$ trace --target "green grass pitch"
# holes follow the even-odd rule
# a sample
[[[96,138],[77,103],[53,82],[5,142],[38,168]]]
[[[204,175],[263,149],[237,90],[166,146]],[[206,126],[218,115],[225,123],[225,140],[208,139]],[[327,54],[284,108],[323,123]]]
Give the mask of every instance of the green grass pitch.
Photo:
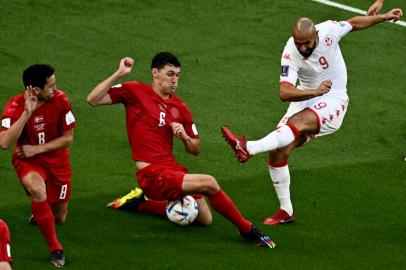
[[[56,68],[57,86],[69,94],[77,120],[74,143],[71,148],[71,160],[73,171],[73,186],[69,218],[65,224],[56,228],[66,251],[68,269],[401,269],[405,266],[406,232],[405,192],[406,164],[403,160],[406,150],[405,92],[406,88],[406,27],[384,23],[367,30],[348,34],[340,43],[347,64],[350,106],[342,128],[335,134],[315,140],[294,153],[289,161],[292,178],[292,196],[298,222],[284,226],[267,227],[261,224],[262,219],[277,209],[278,203],[267,170],[267,154],[261,154],[242,166],[237,162],[219,132],[221,125],[226,124],[238,133],[246,133],[250,139],[260,138],[272,130],[288,106],[277,98],[281,53],[295,19],[304,15],[318,22],[329,19],[344,20],[356,14],[306,0],[254,1],[243,0],[167,1],[62,0],[58,1],[2,0],[0,16],[0,104],[4,105],[8,97],[22,91],[21,73],[24,68],[33,63],[50,63]],[[180,142],[175,144],[175,151],[178,161],[188,167],[191,172],[213,174],[244,215],[273,237],[278,247],[273,251],[263,251],[243,241],[231,224],[216,213],[211,227],[192,226],[179,227],[160,217],[136,213],[116,212],[103,208],[108,201],[129,191],[135,184],[134,172],[125,131],[124,112],[121,106],[91,108],[85,101],[87,94],[97,83],[115,71],[122,56],[132,56],[136,62],[133,72],[124,79],[150,82],[149,66],[152,55],[163,50],[173,51],[182,61],[182,74],[178,94],[189,106],[195,118],[202,141],[202,154],[197,157],[186,155]],[[26,224],[30,213],[30,205],[11,165],[11,151],[1,151],[0,156],[0,217],[8,222],[12,235],[12,252],[15,262],[14,269],[52,269],[46,244],[36,227]],[[373,0],[339,0],[343,3],[366,10]],[[396,6],[406,9],[405,1],[388,0],[384,9]]]

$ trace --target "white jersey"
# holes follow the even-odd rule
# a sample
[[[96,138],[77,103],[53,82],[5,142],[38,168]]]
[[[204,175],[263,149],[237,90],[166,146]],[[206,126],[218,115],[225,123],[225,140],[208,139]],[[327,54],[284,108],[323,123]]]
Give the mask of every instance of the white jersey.
[[[338,43],[342,37],[352,30],[351,24],[345,21],[336,22],[330,20],[316,25],[315,27],[318,32],[319,41],[316,47],[310,57],[306,58],[301,55],[296,47],[292,36],[288,41],[283,52],[281,62],[282,70],[281,68],[280,82],[287,82],[295,86],[298,78],[299,80],[301,89],[314,89],[319,87],[322,81],[327,80],[332,80],[332,87],[329,92],[324,95],[346,96],[347,74],[346,66]]]

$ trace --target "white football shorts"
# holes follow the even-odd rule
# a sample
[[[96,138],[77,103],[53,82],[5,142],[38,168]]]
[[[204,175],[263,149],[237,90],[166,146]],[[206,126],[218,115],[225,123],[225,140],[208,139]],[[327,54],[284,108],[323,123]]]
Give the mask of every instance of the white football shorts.
[[[319,126],[319,131],[313,136],[322,136],[330,134],[336,132],[340,127],[344,119],[349,103],[348,96],[345,95],[341,96],[336,96],[328,95],[326,96],[321,96],[308,100],[297,102],[291,102],[286,113],[278,125],[279,126],[287,123],[289,118],[293,115],[307,108],[313,111],[318,118]]]

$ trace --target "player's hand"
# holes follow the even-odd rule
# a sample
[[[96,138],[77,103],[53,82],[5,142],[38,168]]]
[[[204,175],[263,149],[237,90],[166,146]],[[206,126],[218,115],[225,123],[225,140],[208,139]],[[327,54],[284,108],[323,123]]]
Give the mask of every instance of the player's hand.
[[[393,9],[387,13],[385,15],[385,20],[392,20],[396,22],[398,20],[403,16],[403,13],[402,9],[398,8],[394,8],[396,9]]]
[[[169,125],[171,125],[173,133],[175,136],[182,140],[187,140],[185,139],[189,138],[189,137],[186,132],[182,124],[174,122],[173,122]]]
[[[118,70],[117,71],[121,77],[131,72],[134,62],[134,60],[130,57],[126,57],[122,59],[121,59]]]
[[[332,84],[331,80],[325,80],[325,82],[324,80],[316,90],[316,92],[315,96],[320,96],[329,92],[332,86]]]
[[[36,96],[33,93],[33,89],[31,85],[26,87],[25,96],[25,112],[29,115],[27,116],[31,116],[32,112],[36,109],[38,101]]]
[[[368,17],[369,16],[373,16],[378,14],[382,7],[383,2],[382,0],[378,0],[371,6],[370,6],[367,12]]]
[[[39,153],[38,150],[38,146],[34,145],[21,145],[23,146],[16,147],[16,153],[18,157],[23,158],[29,158],[34,156]]]

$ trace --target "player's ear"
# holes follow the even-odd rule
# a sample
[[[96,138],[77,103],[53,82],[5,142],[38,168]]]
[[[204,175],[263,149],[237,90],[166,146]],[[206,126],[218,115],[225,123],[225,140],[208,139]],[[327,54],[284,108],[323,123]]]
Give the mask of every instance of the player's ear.
[[[38,87],[33,87],[32,90],[33,94],[37,96],[38,95],[39,95],[42,89]]]
[[[155,80],[157,77],[159,72],[157,68],[152,68],[151,71],[152,76]]]

